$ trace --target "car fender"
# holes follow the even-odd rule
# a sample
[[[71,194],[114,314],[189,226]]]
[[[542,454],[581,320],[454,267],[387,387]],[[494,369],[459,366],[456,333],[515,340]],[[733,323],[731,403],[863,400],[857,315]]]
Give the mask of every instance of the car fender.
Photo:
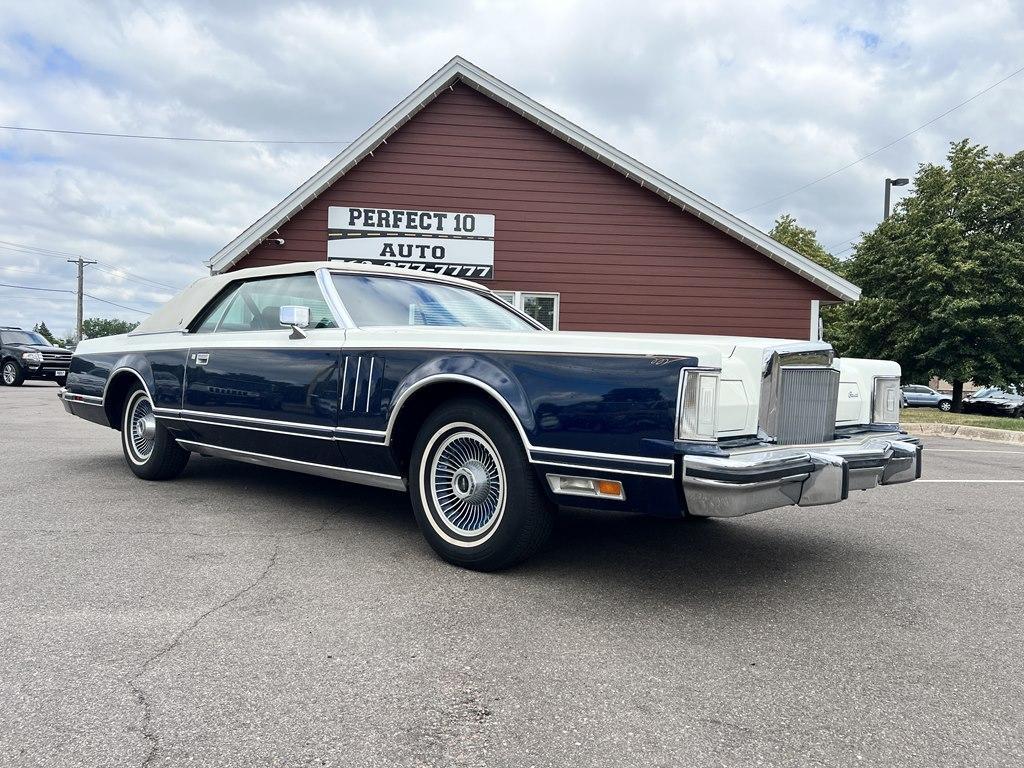
[[[464,354],[454,354],[435,357],[410,371],[398,384],[388,406],[387,423],[387,441],[390,437],[403,405],[415,392],[434,383],[459,382],[474,386],[493,399],[505,410],[512,419],[525,442],[529,444],[529,436],[535,432],[535,418],[525,393],[518,381],[510,372],[494,362],[477,356]]]
[[[102,395],[102,404],[110,426],[116,429],[119,422],[119,410],[124,389],[124,380],[141,383],[151,401],[155,406],[154,394],[156,390],[155,381],[150,363],[143,354],[136,353],[129,353],[118,358],[112,366],[105,382]]]

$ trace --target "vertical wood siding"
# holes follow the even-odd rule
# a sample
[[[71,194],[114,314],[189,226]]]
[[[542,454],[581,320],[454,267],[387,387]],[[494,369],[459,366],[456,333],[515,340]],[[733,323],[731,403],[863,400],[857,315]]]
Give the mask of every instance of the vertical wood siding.
[[[807,338],[811,300],[834,301],[832,295],[570,146],[464,84],[442,93],[373,153],[280,228],[285,246],[262,244],[237,263],[234,269],[298,260],[325,260],[328,206],[366,206],[493,213],[496,217],[494,279],[484,283],[495,290],[560,292],[560,329],[731,334]]]

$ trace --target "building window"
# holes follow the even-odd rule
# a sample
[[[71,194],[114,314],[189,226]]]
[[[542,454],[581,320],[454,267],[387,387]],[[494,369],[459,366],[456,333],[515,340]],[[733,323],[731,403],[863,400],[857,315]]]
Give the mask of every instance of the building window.
[[[559,293],[552,293],[509,291],[494,291],[497,297],[536,320],[551,330],[558,330],[559,308]]]

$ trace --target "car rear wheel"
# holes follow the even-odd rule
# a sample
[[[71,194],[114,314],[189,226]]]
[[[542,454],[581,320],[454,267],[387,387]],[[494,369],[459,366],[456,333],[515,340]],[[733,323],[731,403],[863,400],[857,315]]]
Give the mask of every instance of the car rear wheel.
[[[20,386],[24,381],[24,372],[20,365],[15,360],[8,360],[3,363],[1,376],[4,386]]]
[[[547,539],[553,526],[554,511],[526,457],[521,441],[502,413],[482,402],[466,398],[443,405],[429,416],[421,428],[414,443],[410,465],[410,494],[418,525],[434,551],[449,563],[476,570],[491,571],[509,567],[525,559],[537,551]]]
[[[164,426],[156,420],[149,394],[140,386],[136,385],[128,394],[122,416],[121,432],[123,449],[128,466],[138,477],[149,480],[160,480],[171,479],[179,475],[187,464],[190,453],[178,445]]]
[[[941,400],[938,405],[939,410],[943,412],[949,412],[952,408],[952,404],[951,400]]]

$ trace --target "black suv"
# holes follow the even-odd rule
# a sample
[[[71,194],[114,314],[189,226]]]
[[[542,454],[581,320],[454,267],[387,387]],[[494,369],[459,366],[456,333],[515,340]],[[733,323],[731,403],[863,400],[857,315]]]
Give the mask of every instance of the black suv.
[[[51,345],[46,339],[37,333],[10,326],[0,326],[0,383],[6,386],[19,386],[27,379],[53,380],[60,386],[65,385],[72,356],[71,351]]]

